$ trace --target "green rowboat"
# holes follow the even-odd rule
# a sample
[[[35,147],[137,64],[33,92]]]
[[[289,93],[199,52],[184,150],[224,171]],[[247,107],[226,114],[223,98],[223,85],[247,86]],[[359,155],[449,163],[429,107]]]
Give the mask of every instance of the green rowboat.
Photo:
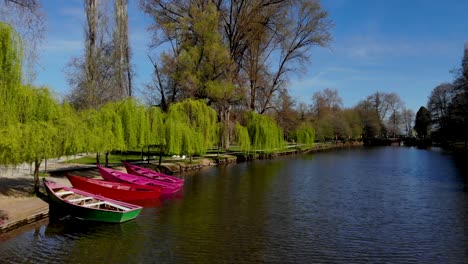
[[[54,182],[43,179],[44,184],[50,201],[50,206],[55,206],[61,213],[65,213],[79,219],[94,221],[117,223],[121,223],[136,218],[142,210],[141,206],[131,204],[111,199],[101,196],[82,191],[78,189],[64,186]]]

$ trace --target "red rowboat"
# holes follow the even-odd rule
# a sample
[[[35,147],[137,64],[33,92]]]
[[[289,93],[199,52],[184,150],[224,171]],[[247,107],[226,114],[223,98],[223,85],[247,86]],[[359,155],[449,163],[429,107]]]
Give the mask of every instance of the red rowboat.
[[[183,185],[184,183],[184,179],[182,179],[175,177],[171,176],[158,172],[145,168],[134,165],[123,161],[123,163],[128,173],[134,175],[146,177],[155,180],[161,181],[167,183],[179,185]]]
[[[64,186],[54,182],[43,179],[44,184],[48,195],[49,196],[51,205],[59,207],[61,212],[69,214],[79,219],[97,221],[119,223],[134,219],[141,211],[143,207],[135,205],[107,198],[99,195],[93,194],[74,188]]]
[[[110,181],[99,180],[82,177],[66,174],[67,177],[73,186],[73,187],[92,193],[101,195],[110,198],[118,200],[126,201],[146,199],[150,199],[159,198],[162,188],[159,186],[144,186],[126,183],[108,182]]]
[[[129,174],[119,171],[107,168],[97,165],[98,168],[101,175],[105,180],[113,182],[123,182],[140,185],[149,186],[158,186],[162,187],[161,195],[170,195],[176,193],[182,188],[181,184],[180,186],[169,184],[164,183],[160,181],[154,180],[144,177]]]

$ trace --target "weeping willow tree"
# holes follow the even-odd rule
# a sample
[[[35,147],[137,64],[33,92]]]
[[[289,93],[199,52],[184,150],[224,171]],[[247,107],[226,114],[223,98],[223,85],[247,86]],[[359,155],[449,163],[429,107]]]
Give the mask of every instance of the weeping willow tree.
[[[118,112],[121,119],[122,126],[123,130],[123,135],[126,148],[129,149],[138,147],[138,139],[140,131],[139,130],[139,112],[140,110],[135,99],[129,98],[120,103]]]
[[[105,105],[98,110],[89,109],[81,113],[82,118],[85,120],[86,134],[85,145],[87,151],[96,152],[96,162],[100,164],[100,154],[103,153],[106,155],[106,166],[108,163],[108,156],[111,151],[116,150],[124,150],[125,148],[124,131],[121,118],[117,111],[120,110],[120,104],[111,102]]]
[[[42,162],[45,159],[58,156],[57,148],[54,147],[57,141],[59,132],[56,126],[50,121],[34,121],[29,123],[20,125],[22,132],[21,138],[22,158],[23,161],[34,165],[34,189],[36,193],[38,192],[40,183],[39,178],[39,169]]]
[[[159,165],[161,164],[164,147],[166,146],[165,129],[164,125],[165,115],[159,107],[150,106],[146,112],[149,126],[148,151],[149,154],[149,148],[154,146],[158,147],[159,151]]]
[[[248,153],[250,151],[251,145],[249,134],[249,132],[247,128],[243,126],[238,123],[236,123],[235,130],[235,139],[240,150],[241,151]]]
[[[294,132],[293,137],[295,141],[299,144],[302,144],[306,146],[311,146],[314,144],[315,140],[315,131],[311,124],[302,123]]]
[[[21,87],[23,50],[22,45],[22,41],[19,35],[12,27],[7,24],[0,22],[0,108],[1,112],[0,117],[0,126],[4,126],[13,123],[17,121],[17,115],[16,100],[18,91]]]
[[[110,152],[114,150],[124,150],[125,148],[124,134],[121,117],[116,113],[120,105],[111,102],[102,107],[97,113],[97,122],[99,123],[99,127],[97,133],[101,145],[97,148],[99,154],[101,152],[106,154],[106,159],[105,164],[108,165],[108,157]]]
[[[61,107],[60,116],[58,120],[56,125],[58,129],[59,133],[59,141],[55,143],[59,149],[59,153],[62,155],[72,155],[80,152],[87,151],[86,142],[87,133],[85,123],[71,106],[69,103],[65,102]]]
[[[283,131],[281,129],[271,117],[263,115],[261,115],[251,111],[246,114],[246,126],[248,131],[252,146],[256,150],[267,152],[272,152],[276,149],[284,147]]]
[[[217,121],[217,116],[216,111],[211,108],[202,100],[197,100],[187,99],[185,101],[171,105],[165,122],[166,154],[186,154],[190,156],[206,154],[206,149],[212,147],[217,143],[219,138],[218,134],[219,128]]]
[[[121,119],[122,126],[123,130],[123,135],[126,149],[142,148],[148,145],[151,137],[150,132],[150,126],[151,128],[150,120],[147,114],[147,109],[133,98],[127,98],[122,102],[118,103],[117,111]]]
[[[21,37],[9,26],[0,22],[0,154],[0,165],[8,166],[24,163],[34,164],[34,189],[36,193],[39,188],[39,169],[42,161],[52,157],[56,157],[84,149],[83,139],[85,135],[74,125],[79,123],[73,110],[65,104],[60,105],[49,90],[42,87],[38,88],[21,84],[21,63],[23,51]]]
[[[146,114],[148,119],[149,125],[149,133],[148,144],[151,145],[165,145],[166,143],[164,124],[165,116],[161,109],[158,107],[152,107],[154,106],[147,108]]]

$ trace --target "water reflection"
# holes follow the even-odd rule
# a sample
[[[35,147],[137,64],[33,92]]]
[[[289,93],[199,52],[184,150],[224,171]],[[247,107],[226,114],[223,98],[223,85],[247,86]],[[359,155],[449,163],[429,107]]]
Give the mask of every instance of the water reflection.
[[[6,262],[45,262],[186,263],[298,263],[336,262],[343,263],[357,262],[422,263],[462,263],[468,256],[465,245],[468,241],[468,193],[461,190],[466,188],[466,160],[455,158],[442,151],[387,147],[354,149],[260,161],[207,169],[186,176],[183,197],[162,200],[145,208],[137,219],[120,225],[89,223],[67,219],[51,220],[49,224],[0,243],[0,256],[6,256]]]

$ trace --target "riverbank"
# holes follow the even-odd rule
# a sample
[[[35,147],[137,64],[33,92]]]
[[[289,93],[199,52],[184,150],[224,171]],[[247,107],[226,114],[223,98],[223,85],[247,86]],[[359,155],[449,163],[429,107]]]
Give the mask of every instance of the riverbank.
[[[15,229],[35,222],[48,217],[48,204],[43,200],[30,194],[33,188],[33,177],[29,175],[30,170],[25,164],[14,169],[2,170],[0,178],[0,233],[5,233]],[[336,143],[331,144],[319,144],[307,149],[293,148],[277,153],[253,153],[246,155],[239,153],[219,154],[211,154],[199,159],[187,160],[174,160],[170,162],[164,162],[159,167],[155,164],[143,161],[139,164],[153,169],[158,167],[162,172],[170,174],[180,174],[186,171],[197,170],[207,167],[258,159],[273,158],[277,156],[291,155],[305,153],[318,152],[348,147],[362,146],[362,143]],[[98,172],[95,166],[90,165],[67,163],[62,160],[53,160],[48,163],[47,173],[45,167],[41,167],[41,173],[46,174],[48,179],[70,186],[68,180],[63,176],[65,172],[93,178],[100,177]],[[120,165],[112,165],[117,170],[126,170]],[[45,193],[42,187],[41,185],[41,191]]]

